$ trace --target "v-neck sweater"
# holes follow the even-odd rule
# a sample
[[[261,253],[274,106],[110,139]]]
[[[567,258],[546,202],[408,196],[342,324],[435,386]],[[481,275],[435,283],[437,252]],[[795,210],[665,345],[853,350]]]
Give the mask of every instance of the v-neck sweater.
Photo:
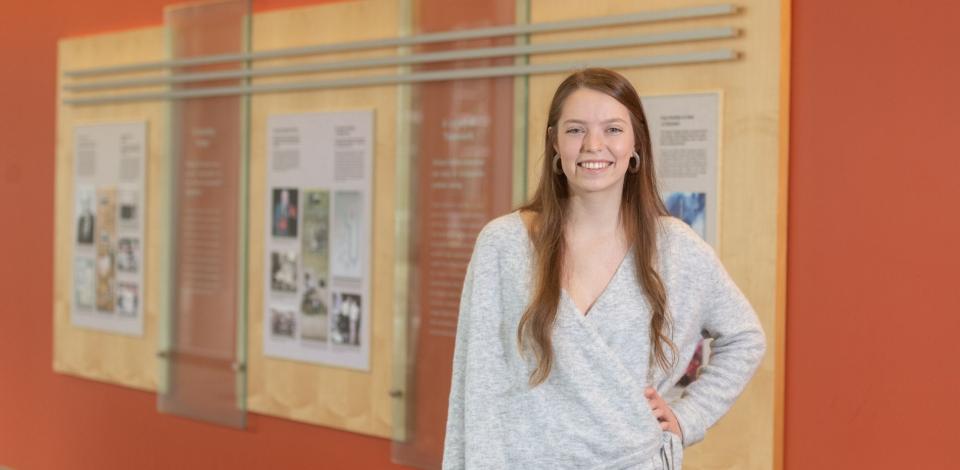
[[[650,372],[650,310],[637,279],[631,250],[585,316],[579,313],[571,298],[561,294],[553,336],[554,365],[546,381],[532,388],[527,381],[537,361],[529,351],[521,353],[517,344],[517,325],[531,299],[533,246],[518,211],[490,221],[478,236],[464,282],[459,313],[443,460],[444,469],[566,469],[640,469],[679,468],[683,448],[703,439],[706,431],[728,410],[756,370],[765,350],[765,337],[754,310],[727,273],[711,248],[683,222],[671,217],[661,217],[658,224],[656,268],[667,293],[667,309],[673,322],[669,335],[677,349],[676,357],[666,350],[673,367],[666,371],[656,366]],[[712,337],[710,358],[697,377],[670,405],[683,431],[683,443],[671,432],[662,431],[642,392],[649,385],[667,397],[683,375],[702,337]]]

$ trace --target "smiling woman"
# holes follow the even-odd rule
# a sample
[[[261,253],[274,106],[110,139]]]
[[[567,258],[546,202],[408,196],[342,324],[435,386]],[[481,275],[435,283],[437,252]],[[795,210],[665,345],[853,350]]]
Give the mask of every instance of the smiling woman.
[[[640,100],[632,85],[618,73],[603,69],[587,69],[569,76],[559,87],[551,103],[545,135],[545,167],[535,197],[520,210],[490,222],[478,237],[465,281],[461,302],[445,443],[444,468],[680,468],[683,448],[704,439],[705,431],[727,411],[752,376],[765,350],[765,339],[755,312],[725,271],[711,248],[681,221],[667,216],[656,186],[649,134]],[[673,402],[661,398],[675,387],[695,352],[703,331],[714,340],[710,367]]]

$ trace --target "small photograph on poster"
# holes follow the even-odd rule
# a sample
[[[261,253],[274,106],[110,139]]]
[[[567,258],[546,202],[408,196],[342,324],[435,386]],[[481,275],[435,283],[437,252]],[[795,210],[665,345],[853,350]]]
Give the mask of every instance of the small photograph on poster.
[[[119,282],[117,285],[117,313],[123,316],[136,316],[139,303],[139,297],[138,286],[133,283]]]
[[[303,190],[303,207],[302,225],[303,233],[301,250],[303,281],[303,294],[300,304],[301,319],[300,332],[303,340],[326,341],[328,336],[329,302],[329,222],[330,196],[328,191],[314,190]]]
[[[117,249],[117,270],[121,272],[136,273],[139,269],[139,240],[135,238],[119,238]]]
[[[362,221],[362,196],[360,192],[352,191],[337,191],[334,195],[333,239],[331,267],[334,276],[355,279],[360,279],[362,275],[362,269],[360,257],[361,247],[361,235],[364,229],[361,225]]]
[[[276,292],[282,292],[291,293],[296,292],[297,284],[297,255],[295,251],[273,251],[271,254],[271,289]]]
[[[138,228],[139,216],[138,203],[139,193],[135,190],[121,190],[118,192],[119,214],[119,226],[127,228]]]
[[[309,267],[319,277],[324,278],[328,275],[330,230],[329,223],[330,199],[328,191],[312,190],[308,191],[304,190],[302,254],[305,269]]]
[[[326,295],[327,291],[326,286],[313,275],[311,271],[305,268],[303,274],[304,290],[300,304],[301,320],[301,339],[315,341],[326,341],[328,336],[328,308]]]
[[[92,245],[94,241],[95,229],[95,193],[93,188],[78,188],[76,193],[75,206],[77,234],[76,240],[79,245]]]
[[[74,268],[74,294],[76,306],[80,309],[91,310],[94,308],[95,298],[95,279],[94,260],[86,257],[76,257]]]
[[[295,317],[295,310],[284,307],[270,307],[270,331],[272,336],[278,338],[293,338],[296,330]]]
[[[275,188],[273,191],[273,200],[272,204],[273,208],[272,235],[278,237],[297,237],[298,203],[298,190],[294,188]]]
[[[357,294],[336,292],[333,295],[333,312],[331,324],[331,339],[334,344],[356,346],[360,346],[361,306],[361,296]]]
[[[687,223],[702,239],[706,240],[706,193],[700,192],[672,192],[665,195],[665,204],[667,209],[671,215]]]
[[[99,311],[106,312],[113,312],[115,301],[115,250],[114,246],[116,215],[116,191],[112,188],[102,188],[97,190],[96,229],[96,306]]]

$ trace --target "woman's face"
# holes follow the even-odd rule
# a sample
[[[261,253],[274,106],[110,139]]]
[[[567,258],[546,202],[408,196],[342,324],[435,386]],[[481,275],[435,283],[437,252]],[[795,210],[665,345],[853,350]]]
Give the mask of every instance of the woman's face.
[[[572,194],[577,195],[608,191],[622,191],[624,179],[635,144],[634,134],[628,109],[615,99],[601,92],[585,88],[580,88],[567,97],[563,105],[556,131],[555,151],[559,153],[562,167]]]

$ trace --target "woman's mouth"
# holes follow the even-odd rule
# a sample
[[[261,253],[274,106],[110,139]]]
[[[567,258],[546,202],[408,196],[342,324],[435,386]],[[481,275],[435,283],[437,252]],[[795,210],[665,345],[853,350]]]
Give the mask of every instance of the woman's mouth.
[[[582,161],[577,163],[577,166],[589,170],[601,170],[613,165],[613,162],[607,161]]]

